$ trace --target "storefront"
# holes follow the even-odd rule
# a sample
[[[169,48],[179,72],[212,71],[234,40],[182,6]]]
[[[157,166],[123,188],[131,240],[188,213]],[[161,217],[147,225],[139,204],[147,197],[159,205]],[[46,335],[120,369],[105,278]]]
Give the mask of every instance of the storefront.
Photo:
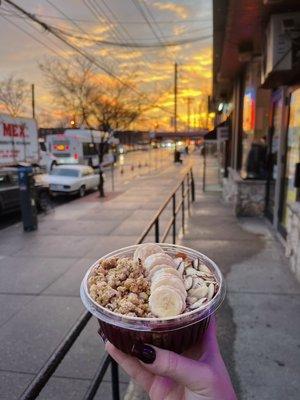
[[[284,176],[284,183],[282,197],[282,205],[281,222],[286,230],[288,225],[288,204],[292,204],[300,200],[300,193],[299,182],[297,178],[296,171],[299,175],[300,151],[300,87],[293,89],[291,89],[289,105],[289,116],[287,134],[286,164]]]
[[[300,72],[300,1],[288,0],[278,0],[274,2],[267,2],[245,0],[228,2],[226,8],[221,0],[214,0],[214,55],[213,96],[216,109],[223,101],[232,103],[232,129],[230,143],[230,165],[227,176],[223,178],[223,199],[232,205],[236,216],[265,216],[272,224],[276,233],[282,238],[294,272],[300,280]]]

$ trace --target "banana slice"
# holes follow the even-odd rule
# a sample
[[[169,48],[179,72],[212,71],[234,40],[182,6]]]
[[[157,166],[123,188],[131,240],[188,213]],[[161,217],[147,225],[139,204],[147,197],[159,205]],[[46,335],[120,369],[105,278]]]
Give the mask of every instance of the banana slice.
[[[167,286],[174,287],[181,291],[184,296],[186,293],[186,291],[183,283],[181,279],[173,275],[167,274],[163,274],[154,280],[152,280],[151,287],[151,293],[157,289],[158,288],[163,286]]]
[[[148,271],[154,267],[161,264],[168,265],[175,268],[176,266],[173,260],[169,255],[165,253],[165,254],[160,253],[156,253],[149,256],[145,259],[144,265],[145,267]]]
[[[133,260],[137,262],[139,258],[144,264],[145,259],[149,256],[156,253],[164,253],[163,249],[158,245],[154,243],[145,243],[140,245],[136,248],[136,249],[134,253]]]
[[[166,285],[166,287],[170,287],[171,289],[176,291],[181,297],[183,301],[184,307],[185,310],[187,295],[187,293],[184,293],[177,288],[173,286],[170,286]]]
[[[149,306],[151,311],[155,316],[163,318],[164,317],[170,317],[180,315],[185,306],[181,297],[177,291],[172,288],[165,286],[161,286],[152,292],[149,298]]]
[[[174,268],[164,264],[160,265],[157,265],[151,269],[149,273],[149,277],[150,279],[154,279],[162,274],[169,274],[182,278],[179,272]]]

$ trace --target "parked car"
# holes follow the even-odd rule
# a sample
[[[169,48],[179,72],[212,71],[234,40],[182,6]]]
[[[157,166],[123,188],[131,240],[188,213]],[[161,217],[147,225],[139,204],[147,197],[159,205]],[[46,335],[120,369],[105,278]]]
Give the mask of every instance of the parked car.
[[[20,211],[20,198],[18,178],[18,172],[17,168],[11,167],[10,168],[0,169],[0,215],[7,214],[16,211]],[[36,200],[37,207],[39,210],[46,211],[50,202],[49,189],[46,185],[40,182],[36,182],[35,186]]]
[[[47,179],[51,193],[51,194],[55,195],[68,194],[79,194],[80,198],[84,196],[87,190],[93,189],[98,187],[99,181],[99,175],[95,173],[94,169],[88,166],[84,165],[62,165],[53,168]]]

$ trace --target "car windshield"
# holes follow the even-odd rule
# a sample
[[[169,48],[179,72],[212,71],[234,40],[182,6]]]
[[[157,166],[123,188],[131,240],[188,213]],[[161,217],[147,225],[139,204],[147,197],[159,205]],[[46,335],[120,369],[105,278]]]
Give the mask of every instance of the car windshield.
[[[51,175],[58,176],[76,177],[79,177],[79,171],[74,169],[59,169],[57,168],[52,171],[51,170]]]

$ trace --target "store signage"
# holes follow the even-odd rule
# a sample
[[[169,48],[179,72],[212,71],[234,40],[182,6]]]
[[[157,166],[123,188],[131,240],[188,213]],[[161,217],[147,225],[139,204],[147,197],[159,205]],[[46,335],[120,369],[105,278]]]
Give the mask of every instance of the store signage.
[[[19,125],[8,123],[4,123],[3,121],[3,136],[18,137],[23,137],[28,136],[25,132],[25,125]]]

